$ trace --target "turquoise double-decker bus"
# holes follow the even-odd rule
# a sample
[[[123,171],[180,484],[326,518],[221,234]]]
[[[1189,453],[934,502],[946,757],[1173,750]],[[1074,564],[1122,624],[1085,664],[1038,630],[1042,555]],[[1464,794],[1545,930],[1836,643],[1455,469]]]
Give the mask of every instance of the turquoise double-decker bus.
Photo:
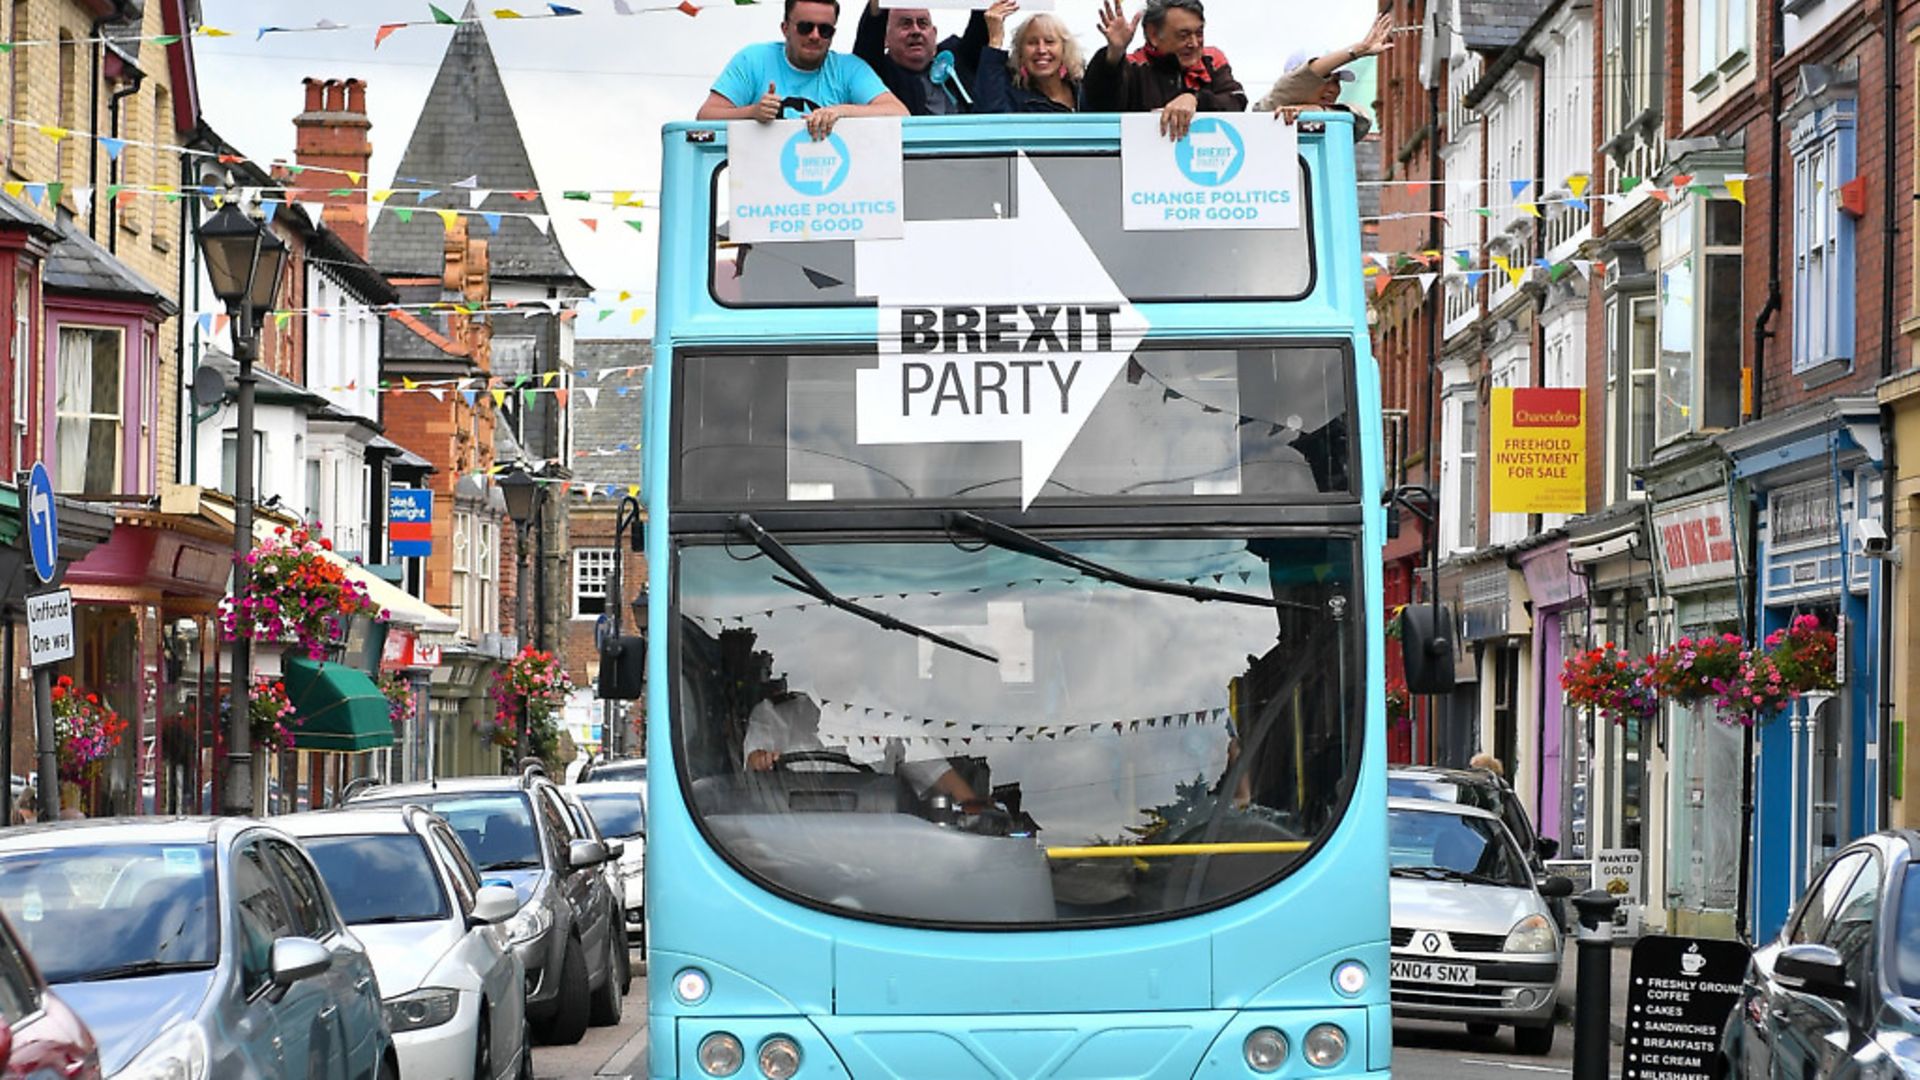
[[[1388,927],[1380,549],[1383,539],[1380,388],[1368,347],[1350,121],[1309,114],[1299,123],[1298,229],[1126,230],[1120,117],[946,118],[902,123],[904,239],[749,242],[735,221],[725,128],[676,124],[665,129],[656,354],[647,401],[648,636],[650,1076],[876,1078],[1311,1077],[1383,1075],[1389,1066]]]

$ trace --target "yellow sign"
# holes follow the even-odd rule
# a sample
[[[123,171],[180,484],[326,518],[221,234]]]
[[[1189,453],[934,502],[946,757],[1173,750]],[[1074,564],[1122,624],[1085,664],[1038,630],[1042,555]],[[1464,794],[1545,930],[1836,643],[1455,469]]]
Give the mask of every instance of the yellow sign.
[[[1496,388],[1492,390],[1489,503],[1492,512],[1578,514],[1586,512],[1586,443],[1584,391],[1577,388],[1531,389]]]

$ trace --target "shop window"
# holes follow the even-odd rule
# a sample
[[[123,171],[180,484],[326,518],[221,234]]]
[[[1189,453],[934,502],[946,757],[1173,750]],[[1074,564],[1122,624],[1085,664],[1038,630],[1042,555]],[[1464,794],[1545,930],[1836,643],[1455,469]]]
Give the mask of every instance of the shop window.
[[[607,598],[614,562],[614,548],[576,548],[573,553],[573,613],[575,618],[587,618],[599,616],[607,611]]]
[[[123,336],[120,329],[65,327],[60,330],[57,380],[55,440],[59,490],[81,494],[115,494],[120,488],[123,441]]]
[[[1854,176],[1854,100],[1846,99],[1812,111],[1795,125],[1793,137],[1794,235],[1793,372],[1804,375],[1829,364],[1849,364],[1853,347],[1853,272],[1854,224],[1840,209],[1841,188]]]

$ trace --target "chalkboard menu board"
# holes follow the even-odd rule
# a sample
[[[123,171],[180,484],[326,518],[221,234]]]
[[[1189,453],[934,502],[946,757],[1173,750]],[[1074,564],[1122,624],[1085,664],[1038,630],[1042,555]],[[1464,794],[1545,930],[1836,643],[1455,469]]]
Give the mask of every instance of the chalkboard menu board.
[[[1726,1021],[1737,1005],[1749,960],[1749,948],[1736,941],[1660,936],[1643,937],[1632,950],[1622,1080],[1707,1080],[1716,1073],[1712,1066]]]

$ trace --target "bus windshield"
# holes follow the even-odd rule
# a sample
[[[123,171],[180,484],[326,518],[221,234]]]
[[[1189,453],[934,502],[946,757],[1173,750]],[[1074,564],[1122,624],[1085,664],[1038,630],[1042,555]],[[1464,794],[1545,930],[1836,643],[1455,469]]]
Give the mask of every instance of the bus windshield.
[[[711,841],[742,870],[794,898],[847,914],[924,923],[1054,926],[1162,918],[1229,902],[1299,866],[1343,814],[1360,756],[1360,635],[1354,541],[1349,537],[1225,534],[1152,539],[1046,537],[1046,542],[1102,570],[1099,575],[957,532],[952,538],[826,542],[786,535],[779,542],[831,595],[928,633],[898,632],[789,584],[789,573],[748,543],[684,543],[676,552],[679,606],[677,735],[695,814]],[[1246,595],[1248,604],[1140,587],[1127,577]]]

